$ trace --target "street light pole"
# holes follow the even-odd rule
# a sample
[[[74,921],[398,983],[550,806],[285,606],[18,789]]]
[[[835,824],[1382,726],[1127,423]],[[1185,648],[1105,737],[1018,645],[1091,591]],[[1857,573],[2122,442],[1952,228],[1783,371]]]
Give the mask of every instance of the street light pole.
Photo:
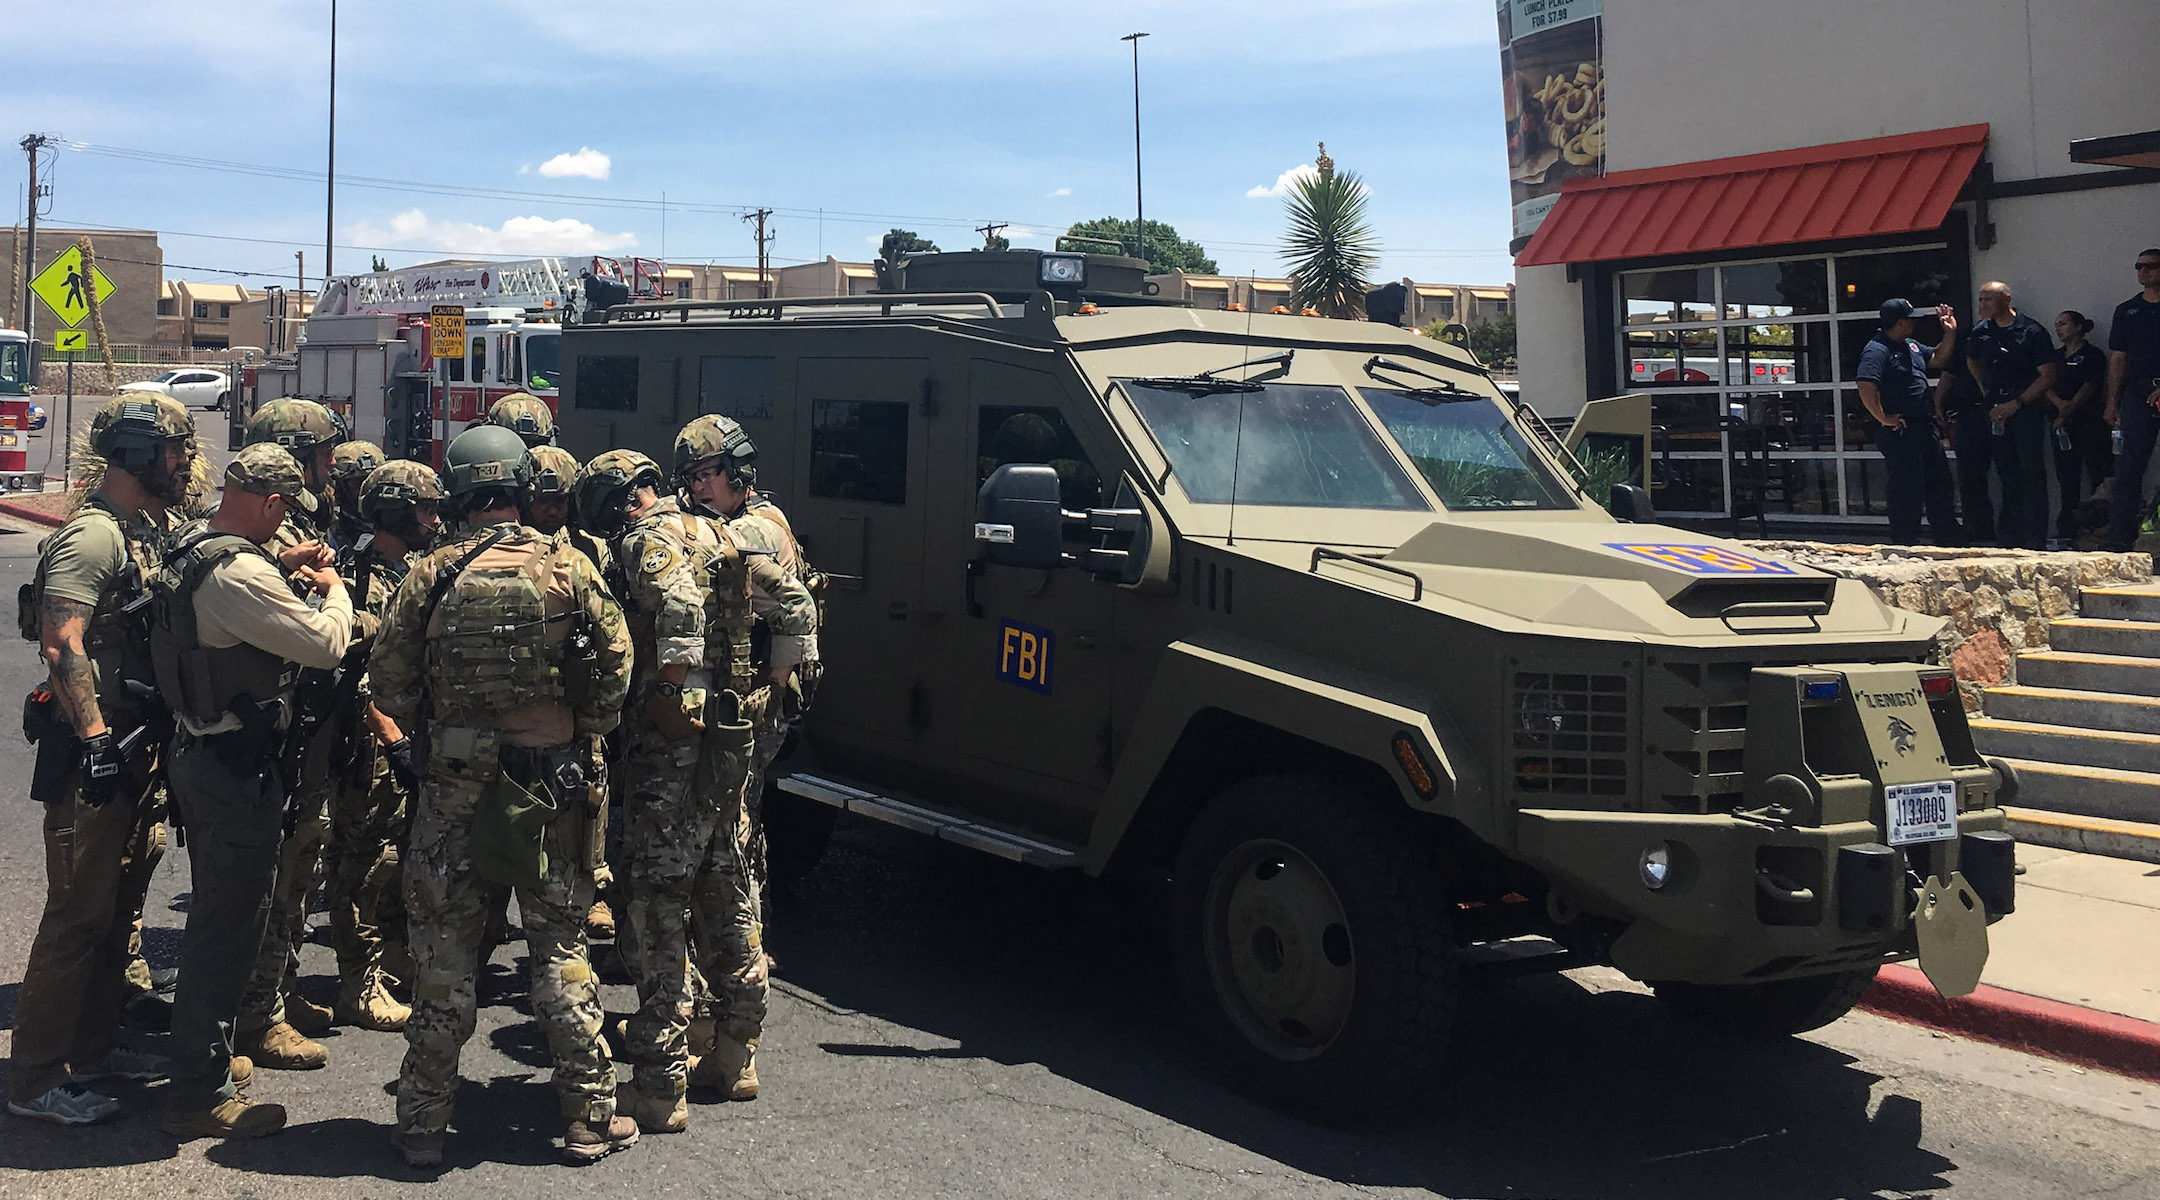
[[[335,93],[337,0],[331,0],[330,7],[328,145],[326,173],[326,211],[324,269],[326,282],[333,272],[332,248],[334,224],[335,117]]]
[[[1142,184],[1139,77],[1137,52],[1139,39],[1149,36],[1146,32],[1135,32],[1120,38],[1132,44],[1134,102],[1135,183],[1136,189],[1136,257],[1146,263],[1144,236],[1144,194]]]

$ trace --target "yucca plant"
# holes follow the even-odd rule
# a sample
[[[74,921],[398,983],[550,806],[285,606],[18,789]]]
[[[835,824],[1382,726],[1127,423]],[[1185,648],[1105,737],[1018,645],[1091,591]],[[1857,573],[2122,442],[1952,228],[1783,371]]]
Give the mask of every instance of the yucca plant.
[[[1366,221],[1367,191],[1354,173],[1337,174],[1323,153],[1320,171],[1295,182],[1286,201],[1289,223],[1279,256],[1291,265],[1290,277],[1293,308],[1310,308],[1327,317],[1362,318],[1365,314],[1366,275],[1377,262],[1377,242]]]

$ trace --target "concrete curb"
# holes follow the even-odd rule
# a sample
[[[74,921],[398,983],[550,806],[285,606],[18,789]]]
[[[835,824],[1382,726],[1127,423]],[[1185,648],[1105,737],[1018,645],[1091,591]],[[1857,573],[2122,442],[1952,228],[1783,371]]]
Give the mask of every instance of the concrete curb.
[[[1940,996],[1918,968],[1885,965],[1859,1007],[1880,1015],[2051,1058],[2160,1083],[2160,1024],[1983,985],[1970,996],[1948,1001]]]
[[[56,528],[66,523],[64,518],[34,508],[20,505],[4,500],[0,500],[0,514],[42,525]]]

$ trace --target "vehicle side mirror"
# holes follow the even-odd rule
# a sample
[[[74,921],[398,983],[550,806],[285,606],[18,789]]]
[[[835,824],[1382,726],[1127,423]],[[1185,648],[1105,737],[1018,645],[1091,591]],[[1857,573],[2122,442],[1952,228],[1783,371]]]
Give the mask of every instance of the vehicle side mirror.
[[[1050,570],[1070,563],[1062,549],[1064,522],[1059,478],[1054,469],[1044,465],[1008,464],[997,468],[979,489],[974,538],[991,564]]]
[[[1608,508],[1611,515],[1621,522],[1634,523],[1656,523],[1656,513],[1649,491],[1637,485],[1620,483],[1612,486]]]

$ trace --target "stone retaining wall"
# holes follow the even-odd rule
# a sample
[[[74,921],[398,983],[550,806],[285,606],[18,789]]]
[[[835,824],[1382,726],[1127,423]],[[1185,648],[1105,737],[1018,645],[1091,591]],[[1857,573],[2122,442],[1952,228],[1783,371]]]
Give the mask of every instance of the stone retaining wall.
[[[175,364],[143,363],[116,363],[110,378],[101,359],[92,357],[75,363],[74,391],[78,397],[86,395],[108,396],[121,384],[147,381],[175,368]],[[67,363],[49,351],[40,365],[39,392],[46,396],[59,396],[65,394]],[[222,365],[206,365],[204,369],[222,369]]]
[[[1770,554],[1866,583],[1887,605],[1950,619],[1938,638],[1934,661],[1954,667],[1968,714],[1980,714],[1983,688],[2016,683],[2016,654],[2048,649],[2051,620],[2076,615],[2083,588],[2151,583],[2154,557],[2146,553],[2095,553],[1832,544],[1805,542],[1756,542],[1751,544]]]

